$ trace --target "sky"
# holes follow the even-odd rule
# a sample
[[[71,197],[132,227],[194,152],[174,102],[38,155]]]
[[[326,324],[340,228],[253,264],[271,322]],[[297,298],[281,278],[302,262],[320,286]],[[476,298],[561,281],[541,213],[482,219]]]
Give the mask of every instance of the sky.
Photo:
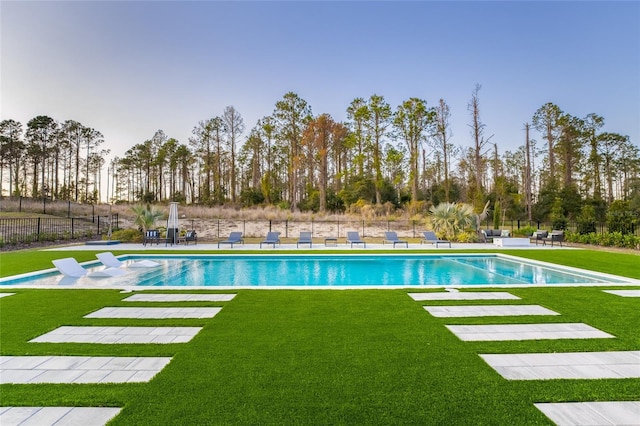
[[[592,112],[605,118],[604,130],[628,135],[633,143],[640,146],[640,2],[586,1],[549,2],[537,1],[414,1],[410,2],[330,1],[193,1],[0,1],[0,120],[13,119],[25,124],[37,115],[47,115],[58,121],[75,120],[102,133],[111,156],[122,156],[126,150],[151,138],[158,129],[186,145],[197,122],[222,115],[225,107],[231,105],[243,116],[247,134],[259,119],[272,113],[276,103],[288,92],[294,92],[309,103],[315,116],[328,112],[336,121],[346,120],[346,109],[354,98],[381,94],[394,109],[409,97],[421,98],[434,107],[442,97],[451,108],[452,144],[471,147],[469,101],[476,84],[480,84],[480,117],[486,133],[502,152],[525,145],[524,125],[543,104],[551,101],[567,113],[581,118]],[[531,133],[542,145],[541,135]]]

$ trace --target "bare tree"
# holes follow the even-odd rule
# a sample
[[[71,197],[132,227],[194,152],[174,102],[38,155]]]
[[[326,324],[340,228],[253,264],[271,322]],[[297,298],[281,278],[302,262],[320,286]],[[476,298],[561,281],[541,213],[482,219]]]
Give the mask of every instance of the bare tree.
[[[468,105],[468,109],[471,113],[472,121],[470,125],[474,144],[473,146],[475,181],[475,187],[476,193],[474,199],[475,203],[478,207],[482,205],[483,199],[483,188],[484,164],[484,156],[487,154],[485,148],[493,135],[485,139],[484,130],[486,125],[481,122],[480,117],[480,110],[478,93],[481,88],[481,84],[476,84],[470,101]]]
[[[432,140],[433,146],[436,151],[442,155],[441,160],[443,167],[445,191],[445,201],[450,202],[450,180],[449,176],[450,164],[450,158],[454,149],[453,145],[449,141],[452,136],[452,133],[450,127],[450,116],[451,116],[449,107],[443,99],[440,99],[437,107],[436,105],[436,124]]]

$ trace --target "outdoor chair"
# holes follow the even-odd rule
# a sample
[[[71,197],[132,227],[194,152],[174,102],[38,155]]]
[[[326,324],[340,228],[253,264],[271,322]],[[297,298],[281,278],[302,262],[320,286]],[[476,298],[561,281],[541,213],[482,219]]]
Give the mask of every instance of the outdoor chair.
[[[153,244],[154,242],[159,245],[160,238],[160,234],[159,230],[147,230],[145,233],[143,240],[143,245],[145,246],[148,244]]]
[[[219,241],[218,244],[218,248],[220,248],[220,244],[229,244],[233,249],[233,245],[241,243],[244,244],[244,240],[242,237],[242,232],[234,231],[235,232],[231,232],[227,240]]]
[[[560,230],[552,230],[548,237],[542,239],[543,243],[543,247],[548,242],[550,242],[552,247],[553,247],[554,243],[559,243],[560,247],[562,247],[562,243],[564,238],[564,231]]]
[[[118,259],[112,252],[107,252],[96,254],[96,256],[107,268],[120,268],[125,266],[125,263]],[[140,268],[155,267],[161,265],[158,263],[153,261],[147,260],[140,260],[142,261],[133,262],[128,265],[129,268]]]
[[[385,232],[385,238],[383,241],[383,245],[388,242],[393,244],[394,249],[396,244],[405,244],[408,249],[408,242],[403,240],[399,239],[396,232],[392,231],[387,231],[389,232]]]
[[[79,278],[85,276],[99,278],[114,277],[127,274],[127,272],[121,269],[115,268],[108,268],[103,270],[90,272],[81,266],[75,258],[64,258],[53,260],[52,262],[59,272],[68,277],[75,278]]]
[[[278,232],[268,232],[266,237],[264,241],[260,242],[260,248],[262,248],[262,244],[272,244],[274,249],[276,244],[280,244],[280,240],[279,237],[280,233]]]
[[[346,243],[350,245],[352,249],[353,245],[354,244],[362,244],[366,249],[366,242],[360,238],[358,232],[353,231],[349,231],[348,233],[347,231],[347,236]]]
[[[532,234],[531,239],[534,239],[536,243],[537,246],[538,244],[538,242],[542,241],[544,244],[544,241],[543,240],[548,237],[548,231],[545,231],[540,230],[536,231]]]
[[[185,235],[180,237],[178,240],[179,243],[184,242],[187,246],[190,241],[194,242],[197,246],[197,234],[195,230],[188,230]]]
[[[310,249],[312,246],[312,232],[306,231],[301,231],[300,234],[298,241],[297,240],[296,245],[298,248],[300,244],[309,244]]]
[[[449,248],[451,248],[451,242],[447,240],[439,240],[433,231],[424,231],[423,234],[424,237],[422,241],[421,239],[421,245],[423,242],[426,243],[435,244],[436,248],[437,248],[440,243],[447,244],[449,245]]]

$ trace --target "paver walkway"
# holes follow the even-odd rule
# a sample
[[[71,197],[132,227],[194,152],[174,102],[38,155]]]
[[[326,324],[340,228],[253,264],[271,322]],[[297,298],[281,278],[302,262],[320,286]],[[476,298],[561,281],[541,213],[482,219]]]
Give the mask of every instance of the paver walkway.
[[[108,408],[102,407],[98,408],[86,407],[0,407],[0,425],[5,426],[25,426],[29,425],[34,426],[103,426],[120,412],[122,408]]]
[[[133,344],[137,343],[146,344],[158,344],[185,343],[191,340],[202,328],[200,327],[110,327],[88,326],[77,327],[75,326],[63,326],[30,341],[34,343],[86,343],[109,344]]]
[[[541,324],[515,324],[493,325],[446,325],[447,328],[463,341],[513,341],[547,339],[579,339],[602,338],[612,338],[616,337],[583,323],[561,323],[547,324],[543,323]]]
[[[235,294],[162,294],[145,293],[141,294],[136,294],[124,299],[124,301],[131,302],[185,302],[198,301],[196,302],[205,301],[210,302],[231,301],[235,296]]]
[[[146,382],[152,378],[170,362],[171,357],[100,357],[78,356],[0,356],[0,384],[53,383],[123,383]]]
[[[417,301],[453,300],[518,300],[521,298],[506,292],[434,292],[430,293],[408,293],[410,297]]]
[[[618,351],[616,352],[583,352],[561,353],[501,354],[479,354],[483,359],[502,376],[508,380],[534,380],[557,379],[605,379],[640,378],[640,351]]]
[[[640,401],[629,401],[615,402],[583,402],[561,403],[538,403],[534,405],[559,426],[583,426],[587,425],[591,426],[610,425],[640,425]]]
[[[604,292],[624,297],[640,297],[640,290],[604,290]]]
[[[85,316],[84,318],[121,318],[144,319],[190,318],[213,318],[222,308],[217,307],[209,308],[202,307],[162,308],[153,308],[135,307],[131,308],[125,307],[106,307]]]
[[[492,316],[515,316],[538,315],[559,315],[558,313],[538,305],[483,305],[481,306],[424,306],[425,310],[435,317],[469,317]]]
[[[0,298],[10,296],[16,294],[14,293],[0,293]]]

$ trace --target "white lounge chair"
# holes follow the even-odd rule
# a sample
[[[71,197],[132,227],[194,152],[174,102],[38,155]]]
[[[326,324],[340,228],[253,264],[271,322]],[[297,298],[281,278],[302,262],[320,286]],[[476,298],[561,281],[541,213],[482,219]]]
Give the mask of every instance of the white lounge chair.
[[[120,261],[117,257],[110,252],[106,252],[95,255],[106,267],[111,268],[120,268],[125,266],[124,262]],[[126,265],[130,268],[139,268],[156,267],[161,265],[156,262],[148,260],[143,260],[135,262]]]
[[[103,270],[90,272],[82,267],[75,258],[64,258],[51,261],[57,269],[64,275],[68,277],[77,278],[85,276],[98,278],[101,277],[113,277],[125,275],[127,272],[121,269],[115,268],[108,268]]]

